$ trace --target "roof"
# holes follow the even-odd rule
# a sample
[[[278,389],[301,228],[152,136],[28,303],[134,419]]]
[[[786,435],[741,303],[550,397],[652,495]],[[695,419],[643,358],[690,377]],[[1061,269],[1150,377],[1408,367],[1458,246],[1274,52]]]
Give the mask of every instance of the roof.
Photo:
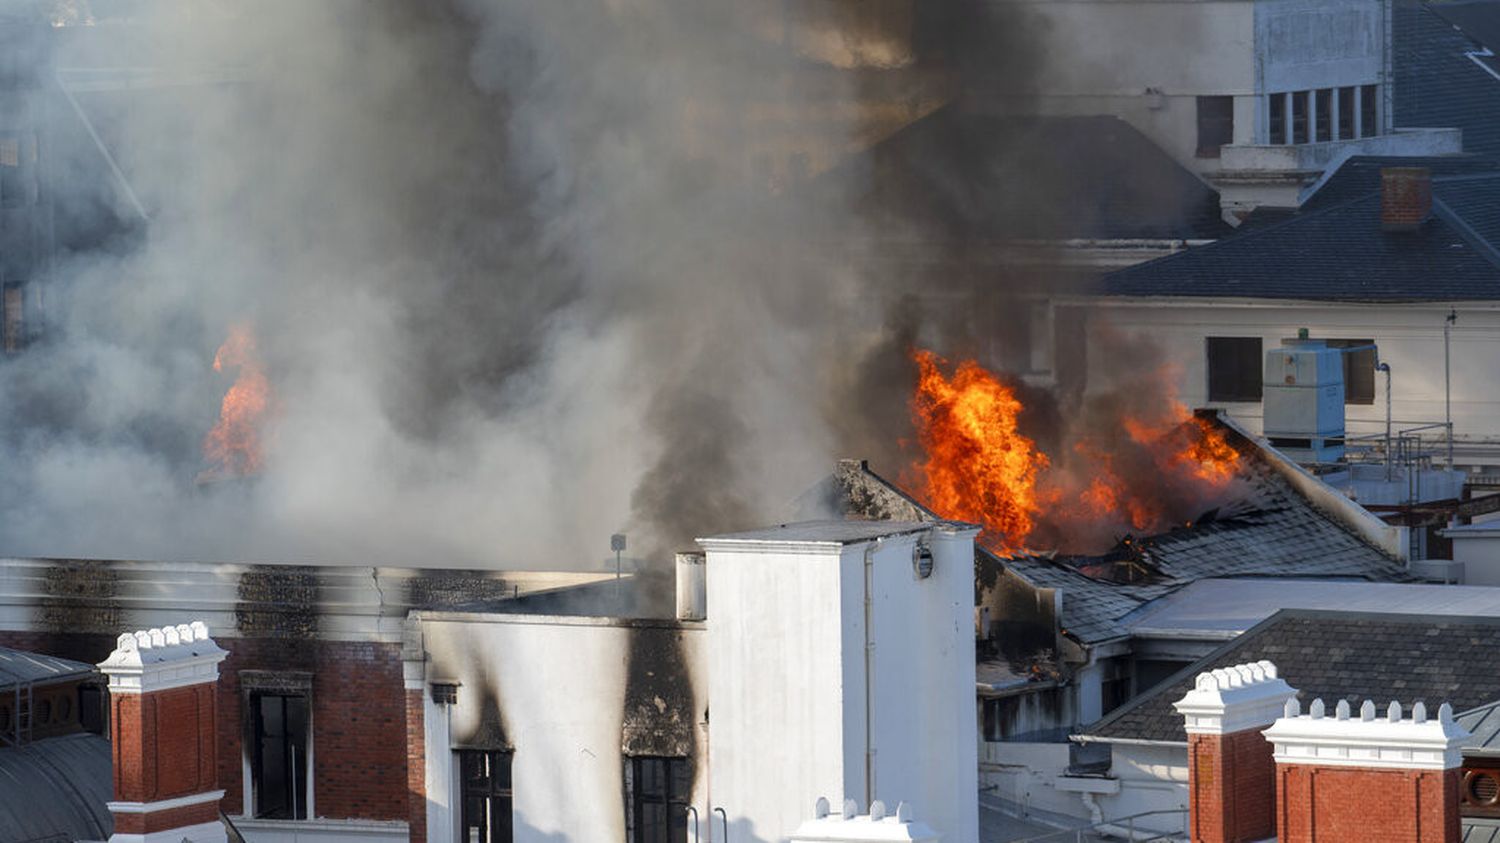
[[[879,538],[931,529],[941,522],[831,520],[783,523],[773,527],[701,538],[699,542],[733,542],[737,543],[768,542],[782,542],[828,544],[855,544]]]
[[[835,170],[834,181],[855,183],[861,207],[875,218],[910,225],[914,220],[968,241],[1004,241],[1048,239],[1213,239],[1233,230],[1222,219],[1217,192],[1136,129],[1114,116],[1000,116],[974,113],[951,104],[915,122],[873,147],[867,155]]]
[[[1282,609],[1315,609],[1380,612],[1399,611],[1434,616],[1467,616],[1500,617],[1500,588],[1358,581],[1316,581],[1270,578],[1266,579],[1207,579],[1198,581],[1137,609],[1123,619],[1123,624],[1134,636],[1169,636],[1215,638],[1229,638],[1254,626]]]
[[[1462,831],[1461,843],[1500,843],[1500,819],[1469,817],[1461,817]]]
[[[1500,699],[1461,713],[1456,717],[1457,722],[1471,734],[1470,739],[1465,743],[1464,748],[1466,754],[1476,750],[1483,754],[1500,755]]]
[[[1500,29],[1500,4],[1493,2],[1452,2],[1421,4],[1407,1],[1394,3],[1393,16],[1393,113],[1397,125],[1414,127],[1460,127],[1465,151],[1500,157],[1500,123],[1494,116],[1500,113],[1500,78],[1495,77],[1495,58],[1476,54],[1487,48],[1500,49],[1494,38]]]
[[[92,675],[95,671],[94,665],[57,657],[0,647],[0,689],[22,684],[53,682]]]
[[[93,734],[81,733],[37,741],[15,748],[0,749],[0,839],[12,843],[33,843],[84,840],[106,840],[113,832],[113,822],[106,805],[112,798],[113,782],[109,741]]]
[[[1500,300],[1500,173],[1433,177],[1434,214],[1415,231],[1387,232],[1381,226],[1381,202],[1378,190],[1212,243],[1112,273],[1104,279],[1105,294],[1120,296],[1238,297],[1289,300],[1381,302]]]
[[[1300,212],[1305,213],[1339,205],[1378,192],[1381,188],[1381,169],[1388,167],[1426,167],[1437,178],[1500,172],[1500,161],[1485,156],[1457,155],[1412,157],[1363,155],[1350,157],[1326,174],[1310,188],[1301,205]],[[1293,209],[1269,209],[1295,215]]]
[[[1306,700],[1321,698],[1330,704],[1342,698],[1356,704],[1366,699],[1397,700],[1407,705],[1419,700],[1434,708],[1445,701],[1461,712],[1500,698],[1500,617],[1432,617],[1408,614],[1322,611],[1285,609],[1083,730],[1086,735],[1097,740],[1139,740],[1186,743],[1182,718],[1171,705],[1188,691],[1199,672],[1265,659],[1276,663],[1279,675]]]
[[[1106,557],[1018,557],[1005,560],[1007,567],[1035,586],[1062,590],[1062,625],[1068,634],[1087,645],[1130,635],[1129,615],[1141,607],[1201,580],[1215,578],[1343,579],[1392,582],[1410,579],[1402,567],[1306,500],[1280,475],[1258,461],[1251,461],[1246,469],[1247,497],[1222,509],[1225,515],[1140,541],[1133,547],[1154,575],[1137,584],[1104,581],[1087,575],[1083,571]]]

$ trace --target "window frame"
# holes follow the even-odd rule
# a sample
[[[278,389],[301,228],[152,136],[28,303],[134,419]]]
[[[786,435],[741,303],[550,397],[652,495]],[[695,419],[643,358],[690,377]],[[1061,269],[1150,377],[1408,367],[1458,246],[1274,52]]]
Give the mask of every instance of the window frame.
[[[1197,108],[1196,114],[1197,142],[1196,157],[1204,159],[1216,159],[1221,157],[1221,147],[1234,143],[1234,96],[1197,96],[1196,100]],[[1215,113],[1221,109],[1223,113]]]
[[[241,818],[262,819],[273,822],[298,822],[316,816],[315,787],[315,699],[312,692],[313,674],[308,672],[243,670],[239,672],[242,730],[242,791]],[[299,817],[294,819],[261,817],[258,806],[259,754],[259,740],[257,729],[259,713],[258,698],[267,695],[303,698],[306,707],[302,761],[304,782],[297,805]]]
[[[1359,87],[1360,105],[1360,116],[1359,137],[1374,137],[1381,134],[1380,107],[1380,93],[1378,84],[1370,84]]]
[[[1322,143],[1336,140],[1335,124],[1337,113],[1334,104],[1334,93],[1332,88],[1314,89],[1312,96],[1313,112],[1315,123],[1313,134],[1314,142]]]
[[[1263,400],[1264,381],[1264,338],[1259,336],[1206,336],[1204,348],[1206,396],[1209,403],[1255,403]],[[1244,378],[1253,371],[1254,388],[1239,388],[1248,381],[1240,381],[1232,389],[1229,384],[1219,383],[1216,390],[1216,372],[1222,377]],[[1233,342],[1244,346],[1229,359],[1216,364],[1215,348],[1226,349]],[[1248,349],[1253,341],[1255,351],[1253,368],[1249,366],[1250,359]]]
[[[1374,348],[1353,352],[1342,349],[1376,345],[1372,339],[1350,339],[1337,338],[1324,341],[1331,348],[1341,349],[1343,377],[1345,386],[1345,396],[1344,401],[1346,405],[1374,405],[1377,390],[1374,366],[1376,362],[1376,353]],[[1350,391],[1356,386],[1354,376],[1359,373],[1360,394],[1354,394]],[[1359,360],[1363,360],[1369,365],[1365,366],[1357,365]]]
[[[1290,141],[1291,145],[1299,145],[1309,143],[1311,138],[1311,91],[1293,91],[1290,97],[1291,105],[1289,117]]]
[[[471,800],[480,800],[486,808],[487,820],[495,818],[493,809],[496,804],[504,804],[510,823],[489,827],[488,839],[481,839],[478,843],[514,843],[514,754],[513,750],[461,749],[454,752],[457,757],[459,774],[458,781],[460,838],[463,843],[469,843],[471,829],[481,830],[489,823],[476,817],[471,810]],[[482,786],[470,776],[471,762],[483,761],[488,764],[489,771]],[[504,770],[503,785],[499,780],[495,772],[502,765]]]
[[[1338,101],[1336,109],[1338,124],[1337,140],[1348,140],[1356,138],[1358,133],[1357,118],[1357,99],[1358,95],[1356,86],[1346,86],[1338,88]]]
[[[626,837],[627,843],[687,843],[687,808],[692,805],[693,760],[686,756],[625,755],[624,760]],[[645,808],[651,805],[662,805],[667,823],[663,834],[648,838],[644,823]],[[662,791],[658,794],[642,795],[646,764],[661,763],[663,767],[660,777]],[[676,788],[680,782],[683,789]]]
[[[1286,145],[1288,141],[1288,95],[1284,93],[1269,94],[1267,115],[1268,141],[1270,145]]]

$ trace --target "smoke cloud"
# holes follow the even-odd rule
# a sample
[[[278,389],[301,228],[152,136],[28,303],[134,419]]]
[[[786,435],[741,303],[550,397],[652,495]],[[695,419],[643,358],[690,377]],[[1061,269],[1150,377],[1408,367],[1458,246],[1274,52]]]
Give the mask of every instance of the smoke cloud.
[[[902,92],[898,115],[854,106],[912,64],[911,3],[811,3],[803,13],[753,4],[678,0],[454,0],[447,2],[94,3],[49,4],[62,27],[33,33],[55,57],[61,89],[44,65],[33,97],[51,103],[43,130],[61,254],[26,299],[40,338],[0,365],[0,552],[15,555],[232,559],[547,568],[595,567],[612,531],[632,534],[631,551],[658,558],[695,536],[772,521],[858,437],[863,399],[885,396],[870,418],[904,415],[911,371],[873,385],[849,374],[860,359],[890,361],[887,319],[908,284],[851,257],[848,193],[858,179],[834,171],[838,160],[939,101]],[[252,325],[273,398],[263,432],[264,469],[254,477],[201,483],[203,441],[231,379],[211,367],[217,345],[240,323]]]

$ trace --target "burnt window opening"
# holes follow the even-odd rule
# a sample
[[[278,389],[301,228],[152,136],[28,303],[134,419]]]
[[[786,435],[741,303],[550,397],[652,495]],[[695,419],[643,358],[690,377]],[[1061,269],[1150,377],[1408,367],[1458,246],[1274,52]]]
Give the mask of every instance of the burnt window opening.
[[[512,753],[505,751],[483,750],[466,750],[460,752],[463,839],[464,843],[510,843],[513,839],[513,814]]]
[[[1268,119],[1269,143],[1275,145],[1283,145],[1287,143],[1286,94],[1277,93],[1270,96],[1269,101]]]
[[[24,310],[25,286],[19,283],[9,283],[0,288],[0,350],[12,354],[21,351],[26,343]]]
[[[1234,98],[1230,96],[1198,96],[1197,101],[1197,147],[1196,156],[1200,158],[1219,158],[1221,146],[1233,143],[1234,127]]]
[[[1256,402],[1262,399],[1262,341],[1260,337],[1208,337],[1206,342],[1208,401],[1213,402]]]
[[[436,704],[442,704],[453,705],[457,704],[458,690],[459,687],[457,683],[431,683],[431,695],[432,701]]]
[[[1291,143],[1296,144],[1304,144],[1309,142],[1309,107],[1310,91],[1301,91],[1291,94],[1292,105],[1291,112]]]
[[[1333,121],[1334,117],[1332,89],[1319,89],[1314,94],[1316,122],[1315,138],[1319,143],[1333,140]]]
[[[108,700],[104,688],[97,684],[82,684],[78,690],[78,705],[80,726],[85,732],[108,737]]]
[[[1346,404],[1371,405],[1375,402],[1375,376],[1376,350],[1372,347],[1354,351],[1345,352],[1342,356]],[[1328,339],[1325,344],[1333,348],[1353,348],[1374,345],[1373,340],[1367,339]]]
[[[627,840],[631,843],[687,843],[687,810],[691,799],[692,767],[689,759],[680,757],[634,756],[626,759]]]
[[[276,819],[307,819],[308,697],[299,693],[253,692],[250,696],[253,722],[251,772],[254,817]]]
[[[1338,139],[1353,139],[1355,135],[1355,108],[1357,92],[1354,86],[1339,88],[1338,113]]]
[[[22,207],[28,202],[23,163],[21,136],[14,134],[0,133],[0,208],[11,208]]]
[[[1379,85],[1365,85],[1360,88],[1361,107],[1360,132],[1361,137],[1371,137],[1379,134]]]

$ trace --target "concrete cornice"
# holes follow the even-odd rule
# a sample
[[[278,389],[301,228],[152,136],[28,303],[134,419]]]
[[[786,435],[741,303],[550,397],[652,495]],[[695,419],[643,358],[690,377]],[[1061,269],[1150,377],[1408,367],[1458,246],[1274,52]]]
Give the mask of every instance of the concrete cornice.
[[[229,654],[209,637],[206,625],[201,620],[188,624],[126,633],[119,636],[116,649],[98,666],[109,678],[110,693],[139,694],[216,682],[218,678],[218,664]]]
[[[1413,706],[1411,719],[1403,719],[1400,703],[1391,701],[1383,716],[1377,717],[1375,704],[1368,699],[1362,704],[1357,717],[1351,716],[1351,708],[1346,700],[1339,700],[1333,717],[1327,716],[1322,700],[1314,700],[1307,715],[1302,715],[1296,699],[1285,703],[1284,715],[1262,734],[1273,743],[1276,763],[1283,764],[1409,770],[1445,770],[1463,766],[1463,742],[1471,737],[1470,733],[1454,721],[1451,707],[1445,702],[1439,709],[1436,718],[1429,719],[1424,705],[1420,701]]]
[[[1295,697],[1296,691],[1278,677],[1275,665],[1268,661],[1259,661],[1198,674],[1194,687],[1173,706],[1185,719],[1185,729],[1188,734],[1223,735],[1263,727],[1275,721],[1288,700]]]

